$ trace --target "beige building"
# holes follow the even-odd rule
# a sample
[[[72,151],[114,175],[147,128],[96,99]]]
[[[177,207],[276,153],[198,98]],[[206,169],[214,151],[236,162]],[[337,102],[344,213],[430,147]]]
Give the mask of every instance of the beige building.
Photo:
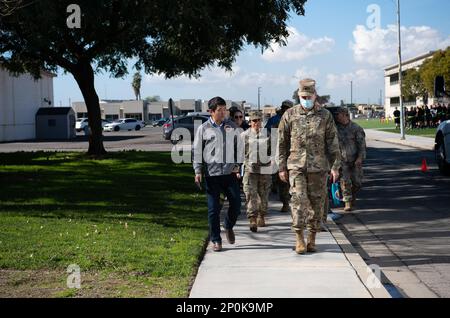
[[[357,105],[358,114],[363,114],[361,115],[369,116],[373,114],[384,112],[385,109],[384,106],[377,105],[371,104],[370,105],[366,104],[361,104]]]
[[[35,139],[36,135],[36,114],[39,108],[44,107],[54,107],[53,94],[53,78],[57,75],[46,72],[42,72],[41,79],[35,80],[29,75],[25,74],[17,77],[12,76],[9,72],[0,67],[0,142],[31,139]]]
[[[116,100],[100,100],[101,115],[103,119],[112,121],[121,118],[134,118],[148,122],[152,122],[162,118],[166,118],[170,117],[169,102],[165,101],[151,102],[131,100],[130,101]],[[194,112],[208,112],[208,101],[205,101],[193,99],[182,99],[174,102],[174,107],[173,111],[175,116],[179,116]],[[73,102],[72,106],[77,114],[77,118],[87,118],[87,108],[85,102]],[[227,107],[235,106],[239,106],[240,104],[227,99]]]
[[[147,109],[147,103],[143,101],[134,101],[109,100],[103,101],[103,99],[100,103],[101,114],[102,118],[108,120],[112,121],[121,118],[133,118],[141,120],[145,120],[148,112]],[[87,108],[85,102],[74,102],[72,105],[77,115],[77,118],[87,118]]]

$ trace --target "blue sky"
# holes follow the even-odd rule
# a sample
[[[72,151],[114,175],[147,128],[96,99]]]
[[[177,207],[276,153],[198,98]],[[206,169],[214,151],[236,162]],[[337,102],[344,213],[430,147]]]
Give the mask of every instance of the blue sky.
[[[202,99],[206,100],[217,95],[234,100],[244,100],[257,104],[257,88],[262,86],[261,103],[279,105],[282,100],[290,98],[300,78],[311,77],[317,79],[319,94],[329,94],[334,102],[339,103],[341,99],[350,102],[350,81],[353,81],[353,101],[363,103],[378,102],[381,89],[384,95],[383,67],[396,63],[396,0],[345,0],[341,1],[321,0],[308,0],[306,7],[306,17],[292,16],[288,23],[291,33],[286,47],[274,46],[272,51],[261,54],[260,48],[246,47],[238,57],[231,73],[215,68],[203,70],[201,80],[191,80],[185,77],[170,80],[166,80],[161,76],[143,75],[141,96],[160,95],[163,100],[189,98]],[[402,12],[402,40],[404,58],[409,58],[421,53],[450,46],[450,20],[448,16],[450,9],[450,0],[401,0]],[[96,76],[95,84],[100,99],[133,99],[134,95],[131,86],[131,77],[134,72],[130,67],[130,75],[122,79],[114,79],[105,74]],[[54,82],[55,105],[67,105],[71,102],[84,100],[72,75],[65,75],[60,72]],[[380,25],[374,25],[373,11],[367,12],[369,5],[376,5],[380,10]]]

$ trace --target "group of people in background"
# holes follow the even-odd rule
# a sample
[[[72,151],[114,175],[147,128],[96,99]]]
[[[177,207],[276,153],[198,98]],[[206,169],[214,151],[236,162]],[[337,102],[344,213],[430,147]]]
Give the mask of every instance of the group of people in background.
[[[405,108],[405,127],[408,129],[435,128],[442,122],[450,119],[450,105],[441,104],[437,104],[429,107],[426,105],[415,107]],[[397,107],[393,113],[396,126],[398,130],[400,127],[400,111]]]
[[[300,254],[316,251],[316,233],[322,230],[321,225],[329,211],[327,184],[329,180],[333,183],[341,179],[345,211],[351,211],[356,201],[356,193],[361,189],[362,167],[366,151],[364,129],[351,122],[348,109],[340,109],[334,115],[320,104],[316,89],[316,81],[311,79],[300,80],[297,105],[288,100],[283,102],[276,115],[269,119],[263,130],[263,114],[259,111],[250,111],[249,122],[245,121],[243,112],[237,108],[228,109],[229,118],[226,117],[226,102],[218,96],[209,101],[210,119],[197,129],[192,150],[200,155],[194,157],[195,182],[199,185],[205,179],[208,208],[208,217],[210,229],[210,239],[213,244],[213,250],[217,252],[222,250],[222,240],[220,234],[220,213],[222,208],[221,193],[227,197],[229,204],[224,222],[225,234],[230,245],[235,243],[234,226],[240,213],[241,204],[240,195],[240,182],[242,184],[250,230],[257,233],[259,227],[265,227],[269,193],[271,188],[280,194],[280,200],[283,204],[281,212],[291,212],[292,220],[292,228],[296,235],[295,253]],[[230,136],[226,133],[240,129],[239,138],[243,145],[243,165],[237,160],[233,162],[204,160],[205,150],[221,148],[220,157],[227,158],[228,144],[225,138],[230,138],[237,148],[235,135]],[[305,242],[304,230],[308,230]],[[271,149],[275,143],[278,149]]]

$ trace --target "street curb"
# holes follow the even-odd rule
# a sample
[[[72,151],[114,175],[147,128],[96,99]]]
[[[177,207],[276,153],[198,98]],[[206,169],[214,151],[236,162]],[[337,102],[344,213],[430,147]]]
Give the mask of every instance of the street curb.
[[[407,141],[395,140],[389,139],[375,138],[367,137],[367,141],[368,140],[383,142],[399,145],[415,148],[422,150],[429,151],[433,151],[434,149],[434,147],[427,147],[414,143]]]
[[[358,276],[362,283],[373,298],[393,298],[383,285],[379,279],[374,275],[372,270],[365,262],[340,229],[332,219],[331,221],[327,221],[327,226],[331,234],[341,249],[344,255],[356,272]],[[371,288],[367,284],[369,281],[382,286],[377,288]]]

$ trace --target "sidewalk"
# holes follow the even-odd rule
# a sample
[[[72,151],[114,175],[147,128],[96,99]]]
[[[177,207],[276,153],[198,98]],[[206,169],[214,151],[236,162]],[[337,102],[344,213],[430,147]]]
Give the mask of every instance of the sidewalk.
[[[365,129],[366,135],[366,139],[369,140],[379,141],[391,143],[406,146],[412,147],[424,150],[434,150],[435,142],[434,138],[430,138],[419,136],[411,136],[407,135],[405,140],[400,140],[400,133],[391,133],[377,130],[373,129]]]
[[[362,282],[368,282],[372,286],[374,275],[369,277],[370,270],[335,224],[329,219],[329,226],[332,232],[324,232],[318,233],[316,243],[318,251],[313,254],[297,255],[293,250],[295,243],[295,235],[290,228],[291,222],[290,213],[280,213],[281,203],[270,201],[266,228],[258,228],[258,233],[250,232],[244,209],[235,228],[236,238],[236,245],[229,245],[223,232],[223,252],[213,252],[210,243],[200,267],[190,294],[190,298],[314,298],[358,298],[391,297],[382,284],[375,288],[369,288]]]

